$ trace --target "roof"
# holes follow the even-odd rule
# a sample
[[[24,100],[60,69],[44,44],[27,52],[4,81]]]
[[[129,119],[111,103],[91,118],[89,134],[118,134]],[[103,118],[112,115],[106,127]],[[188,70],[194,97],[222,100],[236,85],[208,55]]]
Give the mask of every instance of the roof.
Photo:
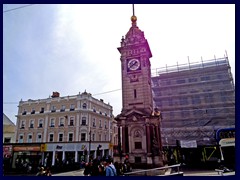
[[[11,125],[15,126],[15,125],[3,112],[3,125]]]

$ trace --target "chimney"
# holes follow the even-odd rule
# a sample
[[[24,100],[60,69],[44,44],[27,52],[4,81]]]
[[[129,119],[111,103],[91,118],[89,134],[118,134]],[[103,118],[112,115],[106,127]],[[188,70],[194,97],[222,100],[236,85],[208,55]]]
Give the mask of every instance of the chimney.
[[[53,92],[51,97],[53,98],[58,97],[60,96],[59,92]]]

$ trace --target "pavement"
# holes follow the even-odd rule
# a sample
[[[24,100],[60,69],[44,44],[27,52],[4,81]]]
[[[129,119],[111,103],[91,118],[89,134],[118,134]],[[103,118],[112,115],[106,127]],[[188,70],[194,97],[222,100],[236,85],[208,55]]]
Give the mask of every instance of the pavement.
[[[83,175],[84,169],[79,169],[81,170],[78,170],[67,172],[60,173],[52,174],[52,176],[85,176]]]
[[[214,170],[183,170],[182,173],[183,171],[183,176],[221,176],[219,173]],[[83,173],[84,169],[79,169],[81,170],[72,171],[68,172],[60,173],[53,174],[53,176],[84,176]],[[227,175],[235,175],[235,171],[234,173],[230,173]]]

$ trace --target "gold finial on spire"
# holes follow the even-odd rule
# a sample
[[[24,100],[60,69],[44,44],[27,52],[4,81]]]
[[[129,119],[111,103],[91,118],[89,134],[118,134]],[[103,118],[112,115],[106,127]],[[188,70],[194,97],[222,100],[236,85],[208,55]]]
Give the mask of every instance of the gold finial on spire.
[[[136,23],[137,19],[136,15],[135,17],[134,7],[134,3],[133,5],[133,14],[131,18],[132,23]]]

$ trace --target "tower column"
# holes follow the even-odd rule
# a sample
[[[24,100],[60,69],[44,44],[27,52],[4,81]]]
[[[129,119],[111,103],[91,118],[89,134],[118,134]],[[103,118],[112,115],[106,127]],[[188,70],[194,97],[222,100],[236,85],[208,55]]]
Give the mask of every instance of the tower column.
[[[146,130],[147,144],[147,153],[151,153],[151,142],[150,133],[150,129],[149,124],[146,124]]]

